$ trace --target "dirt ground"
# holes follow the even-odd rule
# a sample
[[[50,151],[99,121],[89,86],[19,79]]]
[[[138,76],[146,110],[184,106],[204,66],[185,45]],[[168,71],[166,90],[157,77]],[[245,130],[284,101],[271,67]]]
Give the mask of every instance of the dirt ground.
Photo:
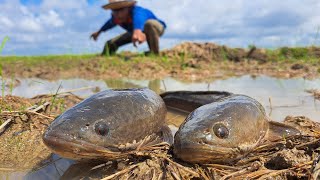
[[[29,99],[20,97],[10,96],[0,97],[0,109],[1,107],[0,120],[1,124],[7,121],[12,120],[6,127],[0,129],[0,171],[14,171],[27,169],[31,168],[48,157],[51,153],[42,142],[42,134],[55,117],[66,109],[71,107],[82,100],[78,97],[73,95],[65,95],[54,98],[51,96],[42,95]]]
[[[91,79],[109,79],[126,77],[136,79],[159,79],[170,76],[182,80],[206,80],[226,78],[232,76],[239,76],[249,74],[253,76],[262,75],[285,78],[301,77],[311,79],[319,76],[320,69],[318,65],[318,61],[313,61],[320,58],[320,48],[312,47],[299,50],[287,48],[272,51],[253,47],[247,49],[237,48],[231,48],[210,43],[192,43],[186,42],[170,49],[162,51],[162,57],[147,57],[128,52],[124,52],[117,55],[111,60],[107,57],[101,57],[97,56],[85,61],[81,61],[71,65],[73,66],[64,69],[63,64],[57,65],[47,64],[46,62],[33,66],[27,66],[22,62],[17,62],[13,64],[4,65],[3,69],[6,76],[9,77],[13,74],[17,77],[35,77],[52,80],[59,78],[68,78],[77,77]],[[59,58],[56,63],[59,64]]]

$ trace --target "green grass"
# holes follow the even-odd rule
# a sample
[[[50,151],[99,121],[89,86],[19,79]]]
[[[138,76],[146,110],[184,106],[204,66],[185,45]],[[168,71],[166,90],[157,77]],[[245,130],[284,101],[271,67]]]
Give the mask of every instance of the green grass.
[[[4,78],[2,78],[1,89],[1,93],[2,97],[5,97],[5,82]]]
[[[17,67],[21,68],[44,67],[58,68],[65,71],[69,69],[74,69],[80,67],[84,67],[96,71],[101,74],[110,70],[114,70],[124,75],[128,75],[132,69],[132,68],[139,67],[141,63],[153,63],[151,66],[168,70],[174,70],[179,69],[184,70],[189,67],[187,63],[191,58],[193,54],[181,53],[180,55],[172,57],[165,56],[145,56],[144,53],[126,53],[124,52],[113,55],[98,57],[94,54],[74,55],[58,55],[36,56],[5,56],[0,57],[0,72],[5,69],[13,71]],[[285,48],[271,49],[266,49],[267,61],[284,63],[288,62],[311,63],[316,64],[320,62],[320,58],[313,57],[312,50],[313,47],[283,47]],[[239,49],[228,48],[228,51],[222,49],[220,55],[222,62],[228,63],[228,53],[237,53]],[[6,74],[7,76],[11,76],[13,74]],[[212,60],[216,63],[219,60]],[[152,65],[156,63],[156,66]]]
[[[311,47],[284,47],[277,49],[267,49],[267,55],[269,60],[273,62],[292,62],[309,63],[311,64],[318,63],[320,62],[320,58],[319,57],[315,57],[313,51],[314,46],[309,46]]]
[[[0,64],[0,70],[1,86],[1,93],[2,97],[4,97],[5,89],[5,80],[3,76],[3,71],[2,64]],[[0,47],[0,54],[1,54],[4,47],[6,43],[6,42],[10,39],[6,36],[3,40]]]
[[[37,56],[10,56],[0,57],[0,67],[2,66],[6,69],[13,71],[17,67],[23,68],[42,67],[47,67],[58,68],[61,70],[65,70],[77,68],[81,66],[82,67],[90,68],[91,70],[95,70],[101,73],[107,72],[108,70],[112,69],[122,74],[126,74],[130,73],[135,66],[138,66],[142,63],[148,63],[152,62],[158,65],[152,67],[158,68],[160,67],[167,69],[173,69],[173,67],[181,67],[185,62],[186,57],[184,55],[176,58],[176,59],[169,58],[166,56],[145,56],[144,53],[138,54],[132,54],[128,55],[120,53],[116,55],[98,57],[92,54],[82,55],[59,55]],[[13,75],[7,73],[7,76]]]
[[[14,84],[15,78],[13,74],[11,75],[11,79],[9,87],[9,93],[12,95],[14,87]]]
[[[13,70],[16,68],[22,69],[22,68],[26,70],[36,67],[50,68],[50,67],[54,68],[58,68],[65,71],[77,67],[82,66],[86,66],[91,63],[90,62],[91,60],[95,58],[96,55],[90,54],[86,55],[59,55],[37,56],[10,56],[0,57],[0,66],[4,67],[3,69],[11,70],[12,71],[7,71],[4,75],[8,76],[12,74],[10,73],[16,73]]]
[[[57,55],[37,56],[10,56],[0,57],[1,64],[13,63],[22,62],[28,65],[37,65],[37,64],[45,62],[46,63],[54,63],[63,64],[70,63],[70,61],[79,60],[87,60],[91,59],[95,57],[96,56],[91,54],[87,54],[85,55]]]
[[[50,108],[50,112],[55,104],[56,106],[57,101],[56,103],[56,99],[60,89],[61,89],[62,85],[62,82],[60,82],[59,86],[56,91],[56,93],[52,96],[51,100],[51,104],[52,106]]]
[[[7,37],[6,35],[2,42],[0,48],[0,56],[2,53],[2,51],[6,43],[9,39],[8,35]]]
[[[284,48],[280,48],[279,53],[280,56],[282,56],[295,59],[304,59],[309,57],[309,49],[306,47],[291,47],[293,48],[282,47]]]

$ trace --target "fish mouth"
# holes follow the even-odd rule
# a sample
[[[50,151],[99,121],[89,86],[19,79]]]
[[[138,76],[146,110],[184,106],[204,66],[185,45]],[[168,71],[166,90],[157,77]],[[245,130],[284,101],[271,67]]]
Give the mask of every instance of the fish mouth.
[[[187,162],[196,163],[230,163],[244,156],[244,154],[236,147],[220,147],[212,145],[204,144],[198,144],[194,143],[196,144],[184,144],[179,146],[175,146],[174,149],[174,154],[180,159]]]
[[[142,151],[146,148],[156,145],[163,141],[155,134],[147,136],[139,141],[134,140],[133,142],[124,144],[114,145],[110,145],[107,147],[97,145],[80,139],[76,139],[72,137],[68,136],[62,137],[54,133],[45,133],[42,137],[44,144],[53,152],[65,158],[76,160],[96,159],[99,160],[112,160],[124,158],[134,153],[138,150]]]
[[[59,155],[65,158],[76,160],[93,159],[111,160],[116,159],[123,157],[127,153],[113,151],[109,148],[103,147],[90,143],[77,139],[75,139],[67,137],[59,137],[52,135],[44,134],[42,138],[44,143],[50,150]]]

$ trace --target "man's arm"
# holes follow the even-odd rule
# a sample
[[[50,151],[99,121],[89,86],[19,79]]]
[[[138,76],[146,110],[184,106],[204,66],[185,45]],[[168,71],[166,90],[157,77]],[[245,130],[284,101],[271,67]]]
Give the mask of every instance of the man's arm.
[[[113,17],[111,18],[101,27],[99,31],[102,32],[106,31],[116,26],[116,23],[115,25]]]
[[[108,30],[114,27],[115,25],[116,27],[116,25],[113,20],[113,18],[110,19],[100,28],[101,29],[91,34],[90,38],[92,38],[96,41],[97,40],[99,35],[100,35],[100,33]]]

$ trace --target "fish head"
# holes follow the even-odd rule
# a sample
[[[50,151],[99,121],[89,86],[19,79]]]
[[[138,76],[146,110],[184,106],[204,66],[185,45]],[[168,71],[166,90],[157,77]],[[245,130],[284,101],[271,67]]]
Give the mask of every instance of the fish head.
[[[111,159],[117,158],[126,152],[135,147],[148,136],[155,136],[160,133],[162,127],[165,123],[166,108],[161,98],[149,89],[135,89],[133,90],[107,90],[94,95],[78,104],[65,112],[55,119],[45,132],[43,136],[44,143],[54,152],[64,157],[72,159],[98,159],[102,158]]]
[[[188,116],[175,135],[174,142],[174,152],[178,158],[189,162],[198,163],[217,162],[215,163],[231,161],[240,157],[249,152],[258,144],[268,131],[268,120],[266,117],[263,107],[255,100],[247,96],[241,95],[234,95],[219,101],[204,105],[196,109]]]

